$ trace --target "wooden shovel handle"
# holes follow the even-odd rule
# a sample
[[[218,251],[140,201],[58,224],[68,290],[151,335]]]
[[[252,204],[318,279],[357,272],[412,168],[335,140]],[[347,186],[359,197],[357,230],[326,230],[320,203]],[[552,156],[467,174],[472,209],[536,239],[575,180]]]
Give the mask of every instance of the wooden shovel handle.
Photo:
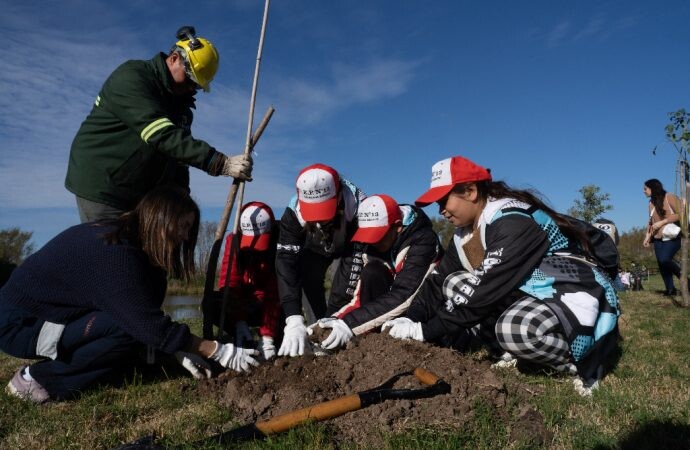
[[[265,435],[269,435],[283,432],[303,423],[309,420],[318,421],[337,417],[343,414],[360,409],[361,405],[361,401],[358,394],[355,394],[318,404],[278,416],[265,421],[258,422],[254,425]]]
[[[413,372],[416,378],[422,383],[426,385],[432,385],[437,383],[440,379],[440,377],[429,371],[425,369],[419,367],[415,368]]]

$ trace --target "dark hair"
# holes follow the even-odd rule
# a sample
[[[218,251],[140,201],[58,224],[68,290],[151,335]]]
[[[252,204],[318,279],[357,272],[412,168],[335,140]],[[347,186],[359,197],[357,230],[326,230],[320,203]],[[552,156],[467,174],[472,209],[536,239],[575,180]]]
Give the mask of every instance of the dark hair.
[[[666,192],[662,184],[658,179],[650,179],[646,181],[643,184],[651,190],[650,202],[652,203],[657,213],[662,220],[665,216],[664,203]]]
[[[199,227],[200,215],[199,208],[186,190],[173,186],[161,186],[155,188],[145,195],[133,210],[122,214],[116,221],[115,229],[103,236],[107,243],[112,245],[126,241],[130,244],[140,248],[148,257],[152,264],[163,269],[173,278],[189,280],[195,271],[194,254]],[[188,237],[180,242],[180,234],[189,213],[193,214],[193,224],[189,231]]]
[[[520,190],[509,187],[505,182],[499,181],[479,181],[477,182],[459,184],[454,186],[453,191],[460,194],[464,193],[469,185],[473,184],[477,186],[478,197],[485,201],[490,197],[497,199],[506,198],[512,198],[536,207],[544,211],[551,217],[562,232],[572,239],[576,239],[587,253],[592,253],[587,236],[573,225],[565,215],[558,213],[546,204],[540,197],[538,191],[530,189],[526,190]]]

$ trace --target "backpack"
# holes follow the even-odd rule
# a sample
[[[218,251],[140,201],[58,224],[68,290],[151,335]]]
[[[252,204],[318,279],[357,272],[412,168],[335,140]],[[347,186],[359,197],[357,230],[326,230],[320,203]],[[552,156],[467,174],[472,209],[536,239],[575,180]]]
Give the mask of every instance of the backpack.
[[[590,251],[588,255],[593,262],[607,273],[612,280],[617,277],[620,260],[619,253],[614,239],[606,231],[584,221],[569,216],[565,216],[575,229],[581,232],[587,237],[590,247]]]

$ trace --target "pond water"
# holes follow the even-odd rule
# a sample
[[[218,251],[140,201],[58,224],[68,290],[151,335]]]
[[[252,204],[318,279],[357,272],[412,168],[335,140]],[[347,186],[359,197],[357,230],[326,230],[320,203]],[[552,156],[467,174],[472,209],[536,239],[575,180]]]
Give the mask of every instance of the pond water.
[[[164,312],[169,315],[175,321],[183,319],[192,319],[201,318],[200,304],[201,300],[201,296],[180,295],[169,295],[164,299],[163,308]]]

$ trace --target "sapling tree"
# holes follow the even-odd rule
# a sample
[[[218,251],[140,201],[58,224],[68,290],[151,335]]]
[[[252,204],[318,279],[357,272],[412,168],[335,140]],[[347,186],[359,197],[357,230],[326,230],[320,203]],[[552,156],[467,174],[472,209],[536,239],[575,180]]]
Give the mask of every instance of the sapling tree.
[[[680,283],[682,298],[682,305],[685,307],[690,307],[690,295],[688,291],[688,284],[687,280],[688,272],[688,184],[689,177],[688,162],[688,151],[690,148],[690,132],[688,128],[690,120],[690,116],[684,109],[680,109],[669,114],[669,119],[670,123],[666,125],[665,130],[666,138],[672,143],[678,154],[676,166],[677,185],[683,206],[683,210],[680,215],[680,219],[682,231],[681,246],[681,270]]]

